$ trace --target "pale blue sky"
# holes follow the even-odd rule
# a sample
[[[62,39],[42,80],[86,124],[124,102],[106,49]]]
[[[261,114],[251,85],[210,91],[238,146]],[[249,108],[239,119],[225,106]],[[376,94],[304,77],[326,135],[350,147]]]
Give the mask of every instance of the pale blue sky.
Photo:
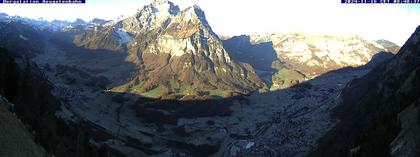
[[[180,5],[181,9],[197,3],[205,12],[208,20],[215,32],[221,35],[234,35],[258,33],[277,32],[281,33],[290,32],[301,32],[317,34],[356,34],[372,40],[377,39],[387,39],[402,45],[409,36],[420,23],[420,5],[384,4],[367,5],[359,4],[340,4],[340,0],[324,0],[320,1],[308,0],[172,0],[175,4]],[[48,20],[59,19],[70,20],[74,20],[78,17],[88,21],[95,17],[107,19],[116,19],[119,15],[129,16],[133,15],[137,10],[149,2],[146,0],[86,0],[87,4],[42,5],[0,4],[0,12],[5,12],[12,15],[17,15],[34,18],[41,17]]]

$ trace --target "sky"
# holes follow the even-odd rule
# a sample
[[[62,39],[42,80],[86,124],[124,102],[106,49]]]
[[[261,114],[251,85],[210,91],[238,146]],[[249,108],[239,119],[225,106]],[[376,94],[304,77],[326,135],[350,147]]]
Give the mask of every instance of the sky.
[[[420,23],[420,5],[411,4],[341,4],[339,0],[323,0],[319,1],[313,0],[171,0],[182,9],[195,4],[199,5],[205,12],[208,21],[213,29],[217,34],[229,36],[245,34],[264,33],[280,33],[299,32],[313,34],[346,35],[351,35],[355,34],[363,37],[369,40],[387,39],[402,46]],[[69,20],[73,21],[77,18],[81,18],[88,21],[96,17],[106,19],[116,19],[120,16],[128,17],[136,13],[138,9],[149,3],[149,0],[87,0],[86,4],[0,4],[0,12],[4,12],[10,15],[18,15],[33,18],[37,18],[41,17],[50,21],[54,19]]]

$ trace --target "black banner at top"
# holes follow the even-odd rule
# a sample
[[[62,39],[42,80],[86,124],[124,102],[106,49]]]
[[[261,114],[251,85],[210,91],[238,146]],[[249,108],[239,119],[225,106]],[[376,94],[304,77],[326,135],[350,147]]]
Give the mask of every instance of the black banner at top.
[[[0,3],[11,4],[56,4],[54,3],[61,4],[79,4],[84,3],[87,1],[85,0],[0,0]]]

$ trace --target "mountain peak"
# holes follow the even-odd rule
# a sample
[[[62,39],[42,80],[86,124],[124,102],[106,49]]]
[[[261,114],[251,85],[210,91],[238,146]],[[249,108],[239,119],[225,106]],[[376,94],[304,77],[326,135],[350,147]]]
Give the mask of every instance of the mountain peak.
[[[79,18],[74,21],[75,22],[81,22],[85,23],[86,22],[82,19]]]
[[[154,15],[159,17],[159,16],[163,18],[171,15],[173,16],[179,13],[180,12],[180,8],[178,6],[171,2],[167,0],[150,0],[150,4],[147,5],[142,8],[137,15],[140,16],[147,16]]]
[[[194,5],[185,9],[188,13],[188,11],[194,12],[199,16],[205,17],[204,12],[198,5],[194,4]]]
[[[195,4],[192,5],[194,6],[190,7],[198,10],[202,10],[199,5]]]
[[[207,27],[209,27],[209,25],[206,19],[205,13],[204,12],[199,6],[194,4],[193,6],[189,7],[182,11],[183,16],[183,20],[188,21],[196,20],[200,22],[206,26]]]
[[[171,2],[167,0],[150,0],[151,2],[150,4],[145,7],[147,7],[151,8],[153,13],[162,12],[168,12],[172,15],[176,15],[180,10],[178,6]]]
[[[170,2],[167,0],[149,0],[150,3],[155,4],[164,4]]]
[[[130,28],[126,28],[126,30],[135,30],[131,32],[135,34],[138,33],[140,29],[141,30],[143,29],[148,31],[156,29],[160,29],[171,17],[175,16],[180,12],[180,8],[178,6],[171,2],[167,0],[149,0],[150,4],[146,5],[141,9],[133,16],[130,18],[123,20],[125,24],[125,25]]]

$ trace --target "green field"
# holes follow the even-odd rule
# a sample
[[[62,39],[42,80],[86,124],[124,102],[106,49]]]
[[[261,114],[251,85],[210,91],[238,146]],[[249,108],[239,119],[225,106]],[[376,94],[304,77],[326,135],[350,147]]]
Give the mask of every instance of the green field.
[[[211,89],[209,90],[205,89],[201,89],[198,87],[191,85],[186,85],[182,86],[177,83],[173,83],[169,86],[173,92],[172,94],[178,96],[188,95],[209,96],[215,99],[222,98],[228,93],[233,91],[229,90]],[[110,90],[113,92],[119,92],[117,93],[125,92],[142,95],[143,96],[153,98],[160,98],[162,95],[162,84],[157,87],[147,92],[143,93],[139,92],[142,85],[141,83],[136,85],[132,86],[125,84],[115,87]]]
[[[153,98],[158,98],[162,96],[161,90],[161,86],[159,86],[145,93],[141,93],[142,96]]]

